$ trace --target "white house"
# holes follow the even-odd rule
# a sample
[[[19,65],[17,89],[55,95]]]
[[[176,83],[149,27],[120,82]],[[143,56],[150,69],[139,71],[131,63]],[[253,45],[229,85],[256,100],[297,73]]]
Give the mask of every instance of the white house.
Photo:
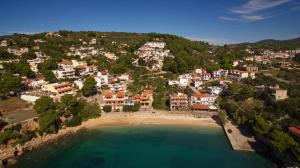
[[[177,80],[169,80],[168,83],[169,86],[178,85],[179,85],[179,81]]]
[[[209,94],[206,93],[202,94],[196,94],[192,95],[190,101],[190,105],[196,105],[194,104],[203,105],[212,105],[214,104],[217,97],[218,96],[216,96]]]
[[[191,84],[193,87],[198,88],[202,86],[203,84],[203,80],[202,82],[201,78],[192,78],[191,81],[192,81]]]
[[[82,89],[82,88],[84,85],[84,81],[81,79],[77,80],[75,80],[74,83],[78,88],[78,89]]]
[[[68,69],[64,70],[54,70],[52,71],[56,78],[59,79],[69,79],[76,78],[75,74],[75,70],[73,69]]]
[[[109,74],[105,71],[101,71],[103,72],[98,72],[96,76],[94,78],[97,83],[96,86],[100,88],[102,85],[108,85],[109,79]]]
[[[192,78],[190,74],[182,74],[184,75],[180,75],[179,78],[179,87],[184,88],[190,85],[191,79]]]
[[[209,73],[202,73],[202,75],[201,76],[203,81],[207,81],[211,79],[211,74]]]
[[[7,47],[7,45],[8,45],[6,40],[3,40],[0,45],[0,47]]]
[[[210,93],[210,94],[215,95],[219,95],[222,91],[223,89],[221,87],[213,86],[209,86],[211,87],[207,87],[207,88]]]
[[[129,79],[129,75],[127,74],[121,74],[123,75],[116,77],[119,79],[117,80],[124,81],[128,81]]]
[[[37,59],[27,60],[27,61],[29,65],[31,70],[36,73],[38,72],[38,64],[42,63],[43,61],[44,63],[44,59],[39,58],[35,58]]]
[[[220,70],[213,71],[212,74],[213,78],[217,78],[226,77],[228,76],[228,72],[230,72],[228,70],[218,69]]]

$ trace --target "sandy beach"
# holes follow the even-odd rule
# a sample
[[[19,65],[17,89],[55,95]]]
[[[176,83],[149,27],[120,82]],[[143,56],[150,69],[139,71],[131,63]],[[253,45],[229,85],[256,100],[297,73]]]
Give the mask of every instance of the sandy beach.
[[[215,120],[209,117],[210,118],[196,118],[190,115],[176,114],[155,114],[144,112],[139,112],[135,113],[112,113],[106,114],[101,117],[96,119],[92,119],[82,124],[82,127],[87,128],[100,128],[104,126],[109,126],[132,125],[181,125],[197,127],[207,127],[220,128],[222,127],[218,124],[217,124]]]

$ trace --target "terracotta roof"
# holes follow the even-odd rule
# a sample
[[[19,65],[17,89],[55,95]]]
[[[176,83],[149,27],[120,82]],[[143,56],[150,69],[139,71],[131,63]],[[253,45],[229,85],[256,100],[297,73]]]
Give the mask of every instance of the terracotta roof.
[[[138,100],[142,97],[138,94],[134,96],[133,95],[133,100]]]
[[[118,98],[122,98],[125,97],[125,92],[123,91],[118,91],[116,94],[116,95]]]
[[[102,76],[103,75],[107,75],[107,71],[101,71]]]
[[[185,95],[179,95],[181,96],[175,95],[177,96],[171,96],[171,99],[187,99],[187,96]]]
[[[72,62],[67,60],[63,60],[61,63],[61,64],[68,65],[72,65],[73,63]]]
[[[63,87],[71,86],[71,83],[67,82],[66,82],[59,84],[53,87],[57,88],[55,89]]]
[[[82,66],[77,66],[76,68],[80,69],[93,68],[98,68],[95,66],[84,66],[80,65]]]
[[[57,89],[58,93],[64,92],[71,91],[74,89],[70,87],[65,87],[67,88]]]
[[[211,95],[207,93],[201,93],[199,94],[194,94],[193,96],[197,98],[206,97],[216,97],[213,95]]]
[[[200,78],[192,78],[192,81],[201,81]]]
[[[288,127],[289,131],[297,135],[300,135],[300,128],[298,127],[289,127],[289,129]]]
[[[209,110],[210,109],[209,105],[192,105],[192,109],[205,110]]]
[[[104,96],[106,97],[104,98],[112,98],[113,97],[113,93],[111,92],[106,92]]]

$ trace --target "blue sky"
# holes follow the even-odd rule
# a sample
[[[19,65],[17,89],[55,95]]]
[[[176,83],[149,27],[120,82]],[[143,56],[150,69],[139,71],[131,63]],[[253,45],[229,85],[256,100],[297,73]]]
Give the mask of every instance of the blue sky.
[[[109,31],[136,32],[154,32],[175,34],[193,39],[207,41],[220,44],[242,42],[248,41],[249,42],[272,38],[277,39],[287,39],[300,37],[300,0],[50,0],[0,0],[1,4],[0,27],[0,34],[10,34],[15,32],[22,33],[31,33],[49,31],[53,31],[64,29],[77,31],[82,30]]]

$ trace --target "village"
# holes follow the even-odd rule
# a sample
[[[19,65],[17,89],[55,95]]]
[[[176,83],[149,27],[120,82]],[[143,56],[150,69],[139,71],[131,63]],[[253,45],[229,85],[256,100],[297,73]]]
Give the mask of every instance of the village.
[[[110,106],[111,111],[122,111],[124,106],[134,106],[134,104],[140,104],[142,110],[152,110],[153,90],[150,86],[139,94],[133,95],[127,91],[127,85],[132,82],[130,75],[125,73],[120,75],[109,74],[108,70],[99,71],[96,65],[89,65],[82,59],[99,54],[99,53],[111,60],[116,60],[119,58],[113,53],[105,52],[103,48],[98,49],[93,46],[97,43],[97,39],[93,38],[88,42],[78,39],[83,44],[78,48],[70,47],[66,54],[68,56],[79,56],[81,59],[63,60],[57,63],[58,69],[52,71],[56,78],[62,81],[57,83],[50,83],[42,79],[31,79],[23,78],[23,82],[26,86],[20,96],[20,98],[32,104],[42,96],[48,96],[52,98],[56,101],[59,101],[61,97],[67,94],[76,95],[78,91],[82,89],[86,77],[91,76],[96,82],[96,87],[100,95],[99,101],[102,111],[105,106]],[[254,79],[256,75],[259,71],[258,67],[247,63],[246,61],[253,61],[265,64],[269,63],[274,58],[280,58],[288,60],[295,54],[300,52],[298,49],[294,51],[275,52],[269,51],[264,51],[263,55],[247,57],[243,60],[238,60],[234,62],[232,66],[237,68],[228,70],[224,69],[215,70],[209,73],[205,69],[199,68],[194,70],[193,72],[179,75],[177,80],[169,80],[166,86],[184,88],[190,87],[194,91],[193,95],[189,96],[183,93],[169,95],[169,111],[180,110],[186,110],[206,112],[217,112],[218,108],[216,101],[218,96],[227,85],[233,81],[239,81],[247,78]],[[139,57],[131,63],[136,66],[142,66],[138,63],[140,58],[147,63],[152,62],[149,70],[161,71],[163,64],[164,57],[174,57],[166,47],[166,43],[161,41],[151,41],[146,43],[136,51],[134,53]],[[36,58],[27,60],[31,70],[35,73],[39,75],[38,65],[50,57],[43,53],[39,49],[39,43],[46,42],[41,39],[35,39],[36,46],[33,47]],[[274,86],[265,86],[274,97],[278,100],[287,98],[287,90],[278,88]],[[24,47],[22,48],[7,48],[7,51],[20,57],[30,49]],[[50,36],[61,37],[58,33],[49,33],[45,35]],[[7,41],[2,41],[0,46],[4,48],[7,47]],[[253,51],[247,49],[248,54],[253,54]],[[9,60],[5,62],[16,62],[19,60]],[[215,85],[208,85],[213,81]]]

